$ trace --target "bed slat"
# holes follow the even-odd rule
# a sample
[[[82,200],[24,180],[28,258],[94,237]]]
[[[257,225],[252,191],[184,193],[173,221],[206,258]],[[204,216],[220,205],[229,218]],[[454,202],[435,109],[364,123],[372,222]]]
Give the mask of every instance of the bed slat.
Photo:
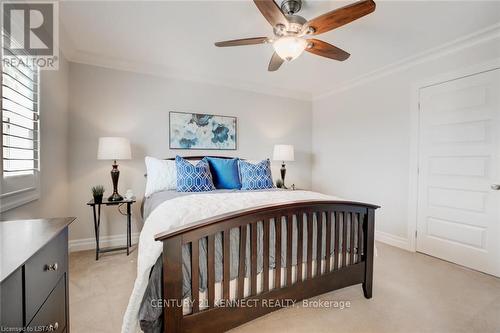
[[[216,235],[212,234],[208,236],[208,261],[207,265],[208,275],[208,282],[207,286],[208,290],[208,303],[209,307],[214,307],[215,291],[215,236]]]
[[[226,229],[223,234],[223,248],[224,246],[223,255],[223,300],[230,300],[230,286],[229,288],[230,280],[230,230]]]
[[[287,216],[287,249],[286,269],[287,277],[286,285],[289,286],[292,284],[292,255],[293,233],[293,214],[291,214]]]
[[[363,233],[364,227],[363,229],[364,214],[360,214],[359,216],[358,235],[358,262],[361,262],[363,259],[363,246],[364,242],[363,237]]]
[[[257,295],[257,222],[255,222],[251,224],[251,295]]]
[[[269,221],[270,220],[266,219],[263,222],[263,292],[265,292],[269,290],[269,231]]]
[[[351,214],[350,231],[350,246],[349,263],[350,265],[354,264],[354,245],[355,225],[355,218],[356,214]]]
[[[199,312],[199,240],[197,241],[193,241],[191,244],[192,263],[191,268],[191,285],[192,297],[193,305],[192,312],[195,313]]]
[[[335,231],[334,252],[334,270],[338,270],[339,268],[339,258],[340,238],[340,212],[335,212]]]
[[[331,244],[331,235],[332,231],[331,226],[331,213],[330,211],[326,211],[326,228],[325,226],[326,232],[326,237],[325,242],[326,240],[325,251],[325,273],[326,273],[330,272]]]
[[[276,236],[275,243],[275,267],[274,288],[278,290],[281,286],[281,217],[276,217],[275,220],[275,238]]]
[[[345,212],[343,213],[342,236],[342,267],[347,267],[346,263],[347,245],[347,230],[348,218],[348,214],[349,213]]]
[[[239,258],[239,262],[238,281],[237,285],[238,289],[238,293],[237,294],[239,299],[242,299],[244,296],[244,285],[245,273],[246,243],[247,225],[242,225],[244,226],[240,226],[240,239]]]
[[[355,252],[356,254],[355,259],[355,263],[357,263],[361,262],[361,256],[362,228],[362,223],[363,215],[364,214],[361,213],[357,214],[357,226],[355,238],[356,238],[355,245]]]
[[[297,214],[297,228],[298,232],[297,237],[297,282],[302,281],[303,253],[303,220],[305,219],[304,214],[300,213],[302,214]]]
[[[321,211],[317,213],[317,238],[316,259],[316,276],[317,276],[321,275],[321,261],[322,255],[321,257],[322,247],[322,235],[324,215]]]
[[[312,257],[313,235],[313,219],[314,213],[309,213],[308,215],[307,228],[307,237],[308,241],[307,242],[307,278],[310,279],[312,278],[312,261],[313,261]]]

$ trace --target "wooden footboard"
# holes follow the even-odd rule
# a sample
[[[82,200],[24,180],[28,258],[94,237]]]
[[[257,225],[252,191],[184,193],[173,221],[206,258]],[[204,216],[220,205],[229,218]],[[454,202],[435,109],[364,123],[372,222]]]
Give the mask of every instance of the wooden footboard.
[[[264,206],[214,217],[183,228],[156,235],[156,240],[163,242],[163,256],[164,328],[164,332],[222,332],[275,310],[289,300],[298,301],[351,285],[362,284],[365,297],[372,298],[372,288],[374,235],[374,213],[378,206],[363,203],[339,201],[302,201],[284,204]],[[203,238],[207,238],[208,307],[200,308],[198,287],[192,287],[192,312],[183,316],[183,298],[182,245],[189,244],[191,251],[191,286],[199,286],[199,240]],[[215,291],[215,235],[222,232],[223,246],[223,269],[222,294],[219,299],[232,300],[224,306],[217,306]],[[230,259],[232,255],[239,255],[239,266],[235,292],[230,294]],[[250,232],[250,263],[249,294],[245,295],[246,232]],[[239,254],[230,253],[230,231],[234,228],[239,229]],[[258,245],[262,241],[262,267],[261,278],[257,279]],[[273,243],[275,247],[275,270],[270,270],[270,245]],[[281,255],[284,248],[286,266],[281,267]],[[297,265],[292,269],[292,253],[296,253]],[[270,241],[272,223],[275,231],[274,242]],[[313,252],[322,254],[322,250],[326,253],[324,259],[317,255],[313,258]],[[259,241],[258,224],[262,224],[263,230]],[[241,304],[242,299],[247,306],[227,306],[227,304]],[[284,231],[281,223],[274,222],[286,220]],[[286,235],[286,242],[282,242],[282,233]],[[293,228],[294,215],[296,220],[297,228]],[[295,232],[297,232],[297,242],[293,242]],[[285,272],[284,278],[280,277],[283,268]],[[270,300],[278,301],[270,306]]]

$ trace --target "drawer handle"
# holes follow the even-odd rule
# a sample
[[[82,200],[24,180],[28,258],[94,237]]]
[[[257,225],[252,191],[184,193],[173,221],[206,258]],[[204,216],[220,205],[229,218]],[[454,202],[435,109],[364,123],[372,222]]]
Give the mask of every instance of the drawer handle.
[[[58,322],[54,322],[56,323],[49,325],[48,330],[51,331],[56,331],[59,327],[59,326]]]
[[[57,271],[58,269],[58,264],[56,261],[55,263],[46,265],[46,270],[49,271]]]

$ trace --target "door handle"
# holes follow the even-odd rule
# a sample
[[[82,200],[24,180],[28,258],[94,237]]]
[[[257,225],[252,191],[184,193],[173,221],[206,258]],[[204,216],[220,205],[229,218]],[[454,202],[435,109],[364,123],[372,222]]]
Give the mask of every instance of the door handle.
[[[491,187],[492,190],[498,190],[496,191],[500,190],[500,184],[492,184]]]

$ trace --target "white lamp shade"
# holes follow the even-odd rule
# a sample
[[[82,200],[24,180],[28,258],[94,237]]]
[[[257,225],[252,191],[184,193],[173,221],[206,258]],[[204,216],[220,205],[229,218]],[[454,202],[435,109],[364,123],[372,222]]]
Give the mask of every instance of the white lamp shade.
[[[274,147],[273,160],[280,161],[294,161],[294,146],[292,145],[275,145]]]
[[[287,36],[289,37],[282,37],[277,40],[272,44],[277,54],[284,60],[290,61],[293,60],[302,54],[308,43],[305,39],[297,37]]]
[[[101,137],[99,139],[97,159],[102,160],[124,160],[131,159],[131,152],[130,143],[128,139],[120,137]]]

